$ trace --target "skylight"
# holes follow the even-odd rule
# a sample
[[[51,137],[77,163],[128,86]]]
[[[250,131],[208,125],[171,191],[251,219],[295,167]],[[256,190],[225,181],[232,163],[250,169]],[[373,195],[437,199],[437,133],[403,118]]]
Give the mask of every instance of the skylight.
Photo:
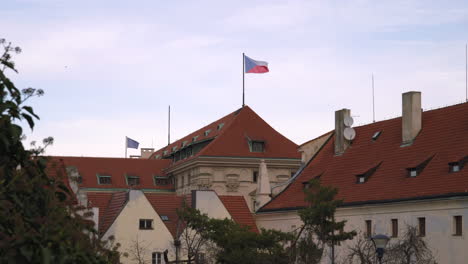
[[[161,219],[164,221],[169,221],[169,217],[166,215],[161,215]]]
[[[376,131],[372,137],[372,141],[373,139],[374,141],[378,139],[378,138],[381,134],[382,131],[377,131],[377,133]]]

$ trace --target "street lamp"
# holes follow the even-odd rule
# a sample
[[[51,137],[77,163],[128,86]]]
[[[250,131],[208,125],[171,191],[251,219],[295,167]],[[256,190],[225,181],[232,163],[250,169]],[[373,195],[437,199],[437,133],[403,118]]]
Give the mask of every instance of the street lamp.
[[[374,244],[379,262],[381,263],[385,248],[390,238],[385,235],[381,234],[380,234],[373,236],[371,239]]]

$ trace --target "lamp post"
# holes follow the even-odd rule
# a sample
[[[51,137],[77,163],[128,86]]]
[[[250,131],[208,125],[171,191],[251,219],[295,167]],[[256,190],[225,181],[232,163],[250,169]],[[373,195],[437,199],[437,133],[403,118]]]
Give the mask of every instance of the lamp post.
[[[390,239],[386,235],[380,234],[373,236],[371,239],[376,249],[377,256],[380,264],[382,263],[382,258],[387,244]]]

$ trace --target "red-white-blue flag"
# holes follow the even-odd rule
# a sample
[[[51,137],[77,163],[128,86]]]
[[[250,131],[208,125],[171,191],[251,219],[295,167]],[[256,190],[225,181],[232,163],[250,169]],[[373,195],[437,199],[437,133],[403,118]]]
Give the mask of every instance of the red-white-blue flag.
[[[245,73],[264,73],[269,72],[268,63],[264,61],[257,61],[252,59],[247,56],[244,55],[245,69]]]

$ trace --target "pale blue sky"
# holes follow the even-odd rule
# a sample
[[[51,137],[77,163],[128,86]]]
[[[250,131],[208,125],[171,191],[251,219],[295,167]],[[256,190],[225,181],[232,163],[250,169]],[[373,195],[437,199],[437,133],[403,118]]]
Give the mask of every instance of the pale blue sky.
[[[242,87],[242,51],[255,60],[269,61],[271,73],[246,75],[246,103],[282,134],[299,144],[333,129],[334,110],[350,108],[357,124],[372,123],[371,72],[375,74],[376,94],[376,119],[380,120],[401,115],[401,93],[410,90],[423,91],[423,105],[425,109],[457,103],[465,99],[465,44],[468,39],[468,3],[464,1],[395,0],[391,1],[212,1],[123,1],[11,0],[2,2],[0,36],[22,47],[23,53],[15,57],[20,74],[13,77],[19,87],[31,86],[44,89],[47,95],[32,102],[41,120],[32,134],[28,133],[28,141],[53,136],[56,144],[47,151],[51,155],[123,156],[125,135],[135,139],[144,147],[163,147],[167,142],[167,105],[172,107],[172,138],[176,139],[240,107]],[[129,150],[129,154],[138,154],[137,150]]]

